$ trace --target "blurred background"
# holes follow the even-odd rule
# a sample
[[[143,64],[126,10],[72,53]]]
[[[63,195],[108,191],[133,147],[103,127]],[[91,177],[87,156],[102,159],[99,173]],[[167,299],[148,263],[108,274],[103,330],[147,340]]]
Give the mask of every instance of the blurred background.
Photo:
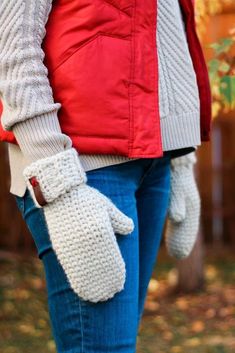
[[[192,254],[188,259],[178,262],[167,256],[163,242],[150,286],[141,329],[138,339],[138,352],[145,353],[235,353],[235,196],[235,0],[196,0],[198,32],[206,58],[210,75],[213,99],[213,125],[211,142],[203,144],[198,152],[197,179],[202,199],[202,207],[201,228],[197,243]],[[13,196],[9,194],[9,174],[6,144],[0,143],[0,353],[45,353],[56,352],[49,326],[44,275],[41,263],[37,258],[33,241],[17,209]]]

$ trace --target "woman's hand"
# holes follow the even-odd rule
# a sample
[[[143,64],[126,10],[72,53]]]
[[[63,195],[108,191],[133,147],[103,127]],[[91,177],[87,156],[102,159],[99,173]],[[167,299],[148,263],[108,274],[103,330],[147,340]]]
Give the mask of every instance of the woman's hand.
[[[132,220],[125,215],[105,196],[95,189],[86,184],[87,179],[79,160],[78,155],[75,149],[70,149],[50,157],[36,161],[24,170],[24,175],[32,196],[36,202],[32,184],[35,190],[40,190],[44,200],[43,210],[53,248],[66,274],[72,288],[82,299],[94,302],[107,300],[123,289],[125,281],[125,265],[116,238],[115,233],[126,235],[132,232],[134,227]]]
[[[196,156],[194,152],[187,155],[173,159],[171,163],[171,193],[169,211],[169,222],[166,237],[166,244],[169,254],[179,259],[189,256],[193,248],[196,241],[199,227],[200,209],[200,198],[194,175],[193,167],[196,162]]]

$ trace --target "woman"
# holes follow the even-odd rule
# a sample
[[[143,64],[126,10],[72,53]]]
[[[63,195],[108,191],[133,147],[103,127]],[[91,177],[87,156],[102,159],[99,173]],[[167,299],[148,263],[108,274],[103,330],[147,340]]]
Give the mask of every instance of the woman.
[[[38,254],[45,268],[51,322],[58,353],[108,353],[135,352],[138,327],[142,314],[148,285],[156,259],[161,238],[163,226],[169,205],[170,226],[166,240],[169,253],[178,258],[185,257],[191,252],[197,233],[199,214],[199,199],[193,175],[193,166],[196,160],[193,150],[203,141],[209,139],[210,123],[210,92],[206,67],[195,29],[193,3],[189,0],[112,1],[86,0],[57,1],[45,0],[2,0],[0,7],[0,91],[2,99],[2,139],[8,142],[11,173],[11,190],[36,243]]]

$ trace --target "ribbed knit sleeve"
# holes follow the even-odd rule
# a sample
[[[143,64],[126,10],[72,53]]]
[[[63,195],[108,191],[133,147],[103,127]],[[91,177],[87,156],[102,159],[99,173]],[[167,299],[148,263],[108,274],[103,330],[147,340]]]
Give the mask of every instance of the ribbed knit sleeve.
[[[17,140],[23,153],[31,159],[43,158],[53,153],[58,152],[71,145],[70,138],[62,134],[57,117],[57,113],[61,105],[54,102],[52,89],[48,79],[48,72],[43,62],[44,58],[44,53],[41,46],[45,33],[45,25],[48,19],[52,4],[52,0],[1,0],[0,5],[0,95],[3,105],[3,113],[1,119],[3,127],[7,130],[13,130]]]

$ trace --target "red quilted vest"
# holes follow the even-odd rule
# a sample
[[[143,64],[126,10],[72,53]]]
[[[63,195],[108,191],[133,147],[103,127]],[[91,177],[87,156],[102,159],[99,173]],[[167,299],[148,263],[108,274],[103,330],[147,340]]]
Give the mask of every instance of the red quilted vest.
[[[131,157],[157,157],[162,155],[162,151],[158,99],[158,69],[156,45],[156,34],[157,0],[55,0],[48,20],[43,46],[45,53],[45,63],[48,69],[50,83],[52,87],[55,101],[61,103],[62,107],[59,111],[58,115],[62,131],[72,139],[74,147],[78,149],[80,153],[125,155]],[[180,0],[185,22],[189,47],[197,77],[201,103],[201,136],[203,141],[208,140],[209,136],[211,115],[211,99],[207,69],[200,45],[196,33],[192,0]],[[11,132],[6,132],[1,128],[1,139],[10,142],[16,142]]]

